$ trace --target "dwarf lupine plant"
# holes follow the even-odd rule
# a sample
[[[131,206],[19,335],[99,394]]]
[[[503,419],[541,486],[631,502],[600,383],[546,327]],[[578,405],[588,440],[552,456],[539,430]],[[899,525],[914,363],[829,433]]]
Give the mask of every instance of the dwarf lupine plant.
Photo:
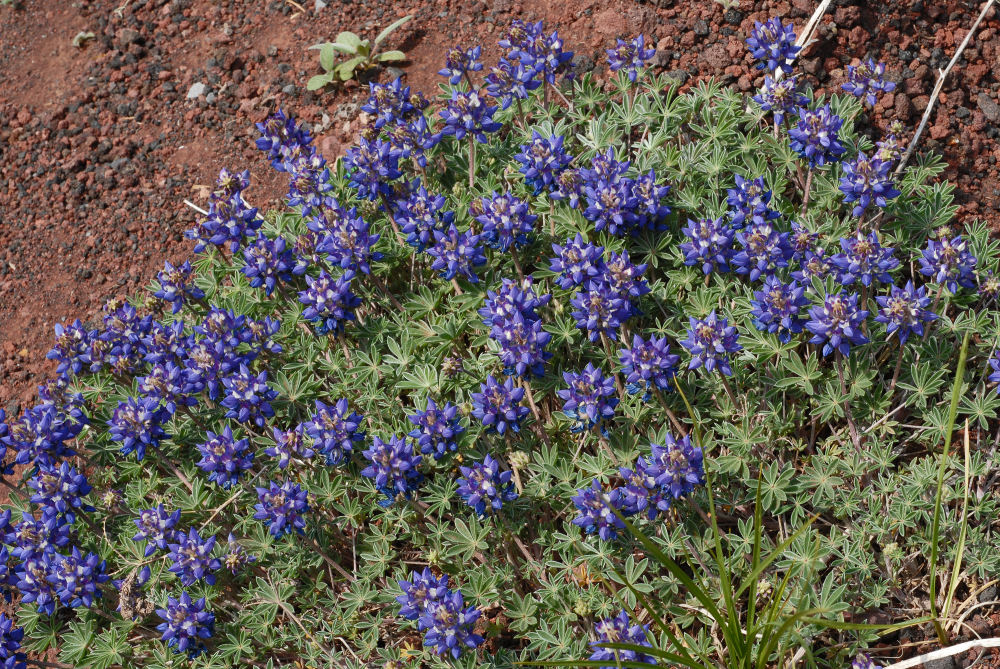
[[[995,532],[998,453],[988,446],[998,426],[998,248],[983,222],[960,227],[941,160],[927,156],[900,170],[906,131],[900,124],[864,135],[866,109],[892,88],[893,64],[853,65],[843,91],[818,97],[798,70],[795,28],[776,16],[746,35],[759,90],[748,97],[709,81],[682,90],[650,69],[654,53],[643,36],[607,45],[607,79],[574,69],[573,53],[551,27],[518,21],[503,29],[495,65],[478,45],[457,46],[441,57],[442,94],[432,101],[398,81],[369,84],[366,127],[342,159],[321,155],[305,123],[280,110],[258,125],[261,164],[223,171],[192,231],[193,257],[159,271],[147,294],[111,302],[97,321],[56,325],[52,378],[24,412],[0,415],[0,454],[11,501],[0,515],[0,583],[16,617],[0,616],[0,659],[9,667],[52,649],[69,666],[175,666],[513,667],[526,661],[588,666],[784,666],[801,648],[810,667],[878,666],[858,654],[879,632],[856,622],[886,610],[892,627],[915,601],[935,600],[937,568],[956,574],[946,598],[966,597],[1000,568]],[[247,195],[251,177],[271,168],[288,177],[287,208],[262,213]],[[968,421],[967,474],[939,451],[959,417]]]

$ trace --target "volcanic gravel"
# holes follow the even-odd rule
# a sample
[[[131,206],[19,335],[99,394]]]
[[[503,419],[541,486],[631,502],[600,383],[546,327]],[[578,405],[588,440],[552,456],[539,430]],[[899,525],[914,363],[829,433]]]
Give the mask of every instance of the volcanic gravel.
[[[370,36],[407,12],[416,17],[392,36],[387,47],[403,49],[410,59],[400,67],[413,89],[435,93],[446,48],[482,42],[487,64],[496,58],[495,42],[510,19],[545,20],[577,54],[577,66],[605,73],[603,49],[619,38],[644,33],[658,49],[654,65],[689,86],[712,75],[749,92],[761,82],[742,43],[755,22],[777,14],[802,27],[816,4],[811,0],[744,2],[729,11],[713,0],[635,2],[631,0],[431,0],[423,3],[386,0],[336,0],[316,11],[311,0],[132,0],[65,2],[26,0],[15,7],[0,5],[0,406],[14,416],[31,401],[37,384],[55,369],[45,358],[57,321],[96,319],[103,301],[144,287],[166,260],[182,261],[192,248],[182,233],[196,221],[183,199],[202,204],[220,168],[251,169],[253,182],[248,198],[261,209],[279,205],[286,185],[253,147],[254,124],[279,106],[311,124],[322,153],[332,160],[353,140],[366,88],[355,81],[320,95],[305,91],[307,78],[318,71],[316,52],[306,48],[348,29]],[[928,103],[938,69],[944,67],[979,12],[980,2],[873,2],[834,0],[800,63],[811,85],[833,91],[845,80],[846,65],[869,57],[886,62],[899,88],[880,102],[870,121],[880,129],[898,117],[912,133]],[[960,220],[999,220],[1000,19],[995,15],[984,21],[946,85],[921,147],[944,153],[950,166],[946,177],[959,184]],[[80,32],[95,35],[78,48],[72,42]],[[384,80],[401,73],[390,69],[379,74]]]

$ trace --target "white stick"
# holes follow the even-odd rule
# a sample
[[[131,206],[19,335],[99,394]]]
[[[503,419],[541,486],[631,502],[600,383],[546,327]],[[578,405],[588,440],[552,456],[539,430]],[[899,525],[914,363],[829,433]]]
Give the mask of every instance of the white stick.
[[[884,666],[884,669],[907,669],[913,667],[917,667],[927,662],[961,654],[977,648],[989,648],[1000,647],[1000,637],[969,641],[959,644],[927,653],[892,664]]]
[[[210,212],[208,212],[186,199],[182,202],[189,207],[203,215],[208,216]]]
[[[806,25],[802,33],[796,41],[796,46],[804,47],[809,43],[821,17],[824,15],[832,0],[823,0],[816,9]]]
[[[897,168],[894,174],[900,174],[908,162],[928,122],[946,78],[959,59],[986,15],[994,4],[996,0],[987,0],[981,12],[947,66],[943,71],[939,71],[939,76],[931,95],[929,102],[917,130]]]

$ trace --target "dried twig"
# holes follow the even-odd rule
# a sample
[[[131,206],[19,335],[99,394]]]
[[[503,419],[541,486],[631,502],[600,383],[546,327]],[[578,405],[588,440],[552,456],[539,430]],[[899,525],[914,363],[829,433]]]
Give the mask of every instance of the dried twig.
[[[208,216],[209,212],[205,211],[205,210],[186,199],[184,199],[183,202],[186,205],[204,216]]]
[[[995,637],[979,640],[975,640],[966,642],[927,653],[892,664],[885,665],[884,669],[907,669],[913,667],[918,667],[928,662],[962,654],[977,648],[1000,648],[1000,637]]]
[[[944,70],[939,71],[939,75],[920,123],[903,156],[895,173],[900,174],[908,162],[927,124],[943,86],[945,80],[961,56],[980,24],[994,4],[996,0],[987,0],[981,12],[955,53],[953,57]]]

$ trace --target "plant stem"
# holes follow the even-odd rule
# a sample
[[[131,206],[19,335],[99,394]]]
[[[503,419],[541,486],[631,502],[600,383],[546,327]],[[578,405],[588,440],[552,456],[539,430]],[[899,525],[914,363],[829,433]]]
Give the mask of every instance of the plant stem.
[[[860,451],[860,438],[851,410],[850,404],[847,398],[847,390],[843,368],[843,357],[839,349],[836,353],[836,365],[842,394],[844,397],[843,407],[848,424],[851,437],[856,449]]]
[[[683,437],[687,435],[687,430],[670,408],[665,399],[661,391],[655,385],[651,385],[652,392],[659,402],[673,425],[680,433]]]
[[[735,411],[739,406],[735,395],[725,375],[720,372],[720,377],[724,388],[732,404]]]
[[[474,187],[474,182],[476,166],[476,155],[475,138],[472,134],[468,134],[468,160],[469,164],[468,183],[470,194]]]
[[[517,273],[523,287],[525,276],[523,270],[516,253],[512,247],[510,250],[511,257]]]
[[[380,193],[380,198],[391,225],[401,246],[405,246],[406,242],[394,218],[392,211],[391,205],[387,197],[384,193]]]
[[[893,395],[901,369],[904,355],[904,349],[902,343],[900,343],[898,357],[894,370],[889,389],[890,399]]]
[[[395,308],[401,312],[405,311],[404,307],[397,299],[387,288],[383,282],[373,273],[368,275],[369,276],[378,289],[389,299]]]
[[[623,403],[625,400],[625,391],[619,375],[616,369],[615,361],[609,340],[605,333],[601,332],[600,335],[603,346],[609,363],[610,369],[613,375],[620,399]]]
[[[542,423],[541,415],[536,404],[530,384],[526,379],[522,378],[521,381],[522,386],[525,390],[525,394],[527,398],[535,420],[536,432],[545,443],[546,445],[550,445],[550,441]]]
[[[807,210],[810,198],[810,194],[814,173],[814,169],[810,166],[808,170],[804,190],[803,200],[801,208],[801,213],[804,214]]]

